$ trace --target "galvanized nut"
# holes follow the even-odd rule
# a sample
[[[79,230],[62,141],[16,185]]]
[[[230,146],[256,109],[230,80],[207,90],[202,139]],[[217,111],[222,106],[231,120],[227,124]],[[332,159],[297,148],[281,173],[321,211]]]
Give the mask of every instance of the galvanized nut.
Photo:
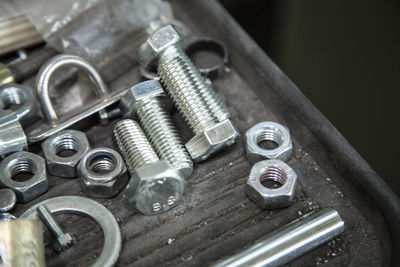
[[[74,130],[64,130],[52,136],[42,143],[42,149],[47,162],[47,167],[49,174],[62,177],[72,178],[77,176],[77,166],[79,162],[83,156],[90,148],[89,142],[85,134],[82,132]],[[68,150],[73,152],[73,155],[65,156],[65,157],[60,154],[64,151],[68,151]]]
[[[246,193],[250,199],[260,206],[263,209],[275,209],[289,206],[294,195],[297,181],[297,175],[292,168],[282,161],[278,160],[265,160],[256,163],[252,168],[245,189]],[[263,183],[272,183],[264,187]]]
[[[29,126],[39,118],[39,105],[31,89],[25,86],[17,84],[8,84],[0,88],[0,108],[5,110],[9,109],[11,110],[14,105],[18,107],[14,110],[11,111],[15,113],[18,119],[23,126]]]
[[[289,130],[285,127],[278,123],[269,121],[267,122],[262,122],[255,125],[246,132],[246,151],[248,160],[253,163],[261,160],[268,159],[278,159],[283,161],[287,161],[291,157],[293,148]],[[265,141],[269,141],[277,145],[275,148],[269,149],[262,148],[259,144]]]
[[[27,202],[37,197],[47,191],[48,186],[47,181],[46,165],[44,159],[40,156],[29,152],[21,151],[22,152],[17,152],[5,158],[0,165],[0,184],[13,190],[16,195],[19,202]],[[25,181],[15,181],[14,178],[21,174],[32,174],[32,177]]]
[[[128,181],[129,177],[123,160],[119,153],[112,149],[108,148],[96,148],[87,152],[82,159],[78,166],[78,170],[81,180],[80,180],[84,190],[89,196],[103,198],[110,198],[118,194]]]

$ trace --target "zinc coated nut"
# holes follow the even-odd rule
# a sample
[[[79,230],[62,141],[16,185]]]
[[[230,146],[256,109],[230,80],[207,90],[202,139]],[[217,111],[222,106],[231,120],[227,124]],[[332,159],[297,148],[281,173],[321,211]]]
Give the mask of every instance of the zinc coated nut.
[[[129,178],[123,159],[115,150],[108,148],[96,148],[88,151],[82,158],[78,166],[78,170],[81,180],[80,180],[84,190],[89,196],[103,198],[110,198],[119,193],[126,184]]]
[[[291,157],[293,149],[292,143],[289,131],[287,128],[280,124],[275,122],[268,121],[259,123],[250,128],[246,133],[246,148],[247,158],[249,162],[254,163],[261,160],[268,159],[278,159],[283,161],[287,161]],[[276,143],[277,147],[271,149],[267,149],[261,148],[259,144],[264,141],[271,141]]]
[[[16,195],[19,202],[27,202],[37,197],[47,191],[48,186],[45,160],[40,156],[29,152],[21,151],[10,155],[3,160],[0,165],[0,184],[13,190]],[[13,178],[23,173],[29,173],[34,175],[26,181],[21,182],[13,180]]]
[[[42,150],[46,159],[47,163],[47,167],[49,174],[57,176],[62,177],[72,178],[77,176],[77,166],[79,162],[83,156],[90,148],[89,142],[84,132],[73,130],[64,130],[52,136],[46,140],[42,144]],[[71,150],[75,152],[73,155],[65,157],[60,156],[59,153],[66,150]]]
[[[263,209],[276,209],[289,206],[294,195],[297,181],[297,175],[292,168],[282,161],[278,160],[265,160],[256,163],[252,168],[245,189],[245,191],[249,198],[257,204]],[[262,183],[267,181],[271,182],[275,182],[275,185],[278,184],[278,188],[264,186]]]

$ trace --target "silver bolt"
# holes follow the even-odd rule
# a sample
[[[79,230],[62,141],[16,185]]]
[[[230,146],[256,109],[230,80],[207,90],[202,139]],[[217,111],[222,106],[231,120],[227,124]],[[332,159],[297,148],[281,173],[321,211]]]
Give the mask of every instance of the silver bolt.
[[[137,122],[129,119],[125,119],[116,124],[113,134],[115,142],[120,152],[124,159],[131,176],[125,195],[129,202],[144,214],[149,215],[160,213],[168,210],[177,205],[183,194],[185,188],[186,182],[181,173],[166,161],[159,159],[143,131]]]
[[[170,24],[155,31],[139,49],[139,60],[145,68],[149,68],[156,63],[158,63],[158,67],[157,71],[163,84],[177,107],[192,130],[195,135],[186,145],[189,153],[195,161],[201,161],[206,159],[222,149],[232,145],[239,137],[238,132],[229,119],[229,113],[225,106],[212,89],[205,81],[197,69],[180,47],[180,38],[178,34],[172,26]]]
[[[49,210],[45,205],[40,205],[36,210],[40,219],[41,219],[46,226],[54,237],[55,241],[53,244],[54,249],[59,252],[69,248],[70,247],[75,243],[75,240],[73,236],[69,233],[64,233],[60,226],[58,224],[55,220],[52,214]]]
[[[171,118],[166,109],[163,101],[165,97],[163,89],[158,81],[154,80],[149,80],[135,85],[122,97],[120,105],[124,117],[130,117],[137,115],[143,128],[155,150],[160,158],[167,161],[178,170],[180,171],[185,178],[189,177],[193,170],[193,164],[191,159],[179,137],[176,131]]]

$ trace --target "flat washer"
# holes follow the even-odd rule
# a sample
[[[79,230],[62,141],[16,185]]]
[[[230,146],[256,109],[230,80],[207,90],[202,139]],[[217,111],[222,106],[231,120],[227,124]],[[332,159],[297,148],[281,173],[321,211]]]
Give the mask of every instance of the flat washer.
[[[6,212],[14,208],[16,204],[17,200],[15,193],[9,188],[3,188],[1,189],[0,190],[0,212]]]
[[[55,214],[64,213],[82,214],[92,218],[101,226],[104,236],[104,246],[101,254],[93,265],[93,267],[108,266],[114,266],[118,260],[121,247],[121,236],[118,223],[112,213],[102,205],[95,201],[87,198],[75,196],[62,196],[45,200],[36,204],[24,212],[20,217],[20,219],[36,219],[38,218],[36,210],[40,205],[46,205],[50,212]]]

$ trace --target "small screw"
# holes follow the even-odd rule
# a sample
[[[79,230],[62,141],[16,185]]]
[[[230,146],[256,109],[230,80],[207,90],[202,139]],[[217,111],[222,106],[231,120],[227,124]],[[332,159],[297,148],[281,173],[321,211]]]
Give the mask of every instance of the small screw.
[[[53,244],[54,249],[59,252],[67,249],[72,246],[75,242],[75,238],[69,233],[64,233],[60,226],[59,225],[55,220],[52,214],[49,210],[45,205],[41,205],[36,209],[39,217],[43,222],[52,234],[54,237],[55,241]]]

